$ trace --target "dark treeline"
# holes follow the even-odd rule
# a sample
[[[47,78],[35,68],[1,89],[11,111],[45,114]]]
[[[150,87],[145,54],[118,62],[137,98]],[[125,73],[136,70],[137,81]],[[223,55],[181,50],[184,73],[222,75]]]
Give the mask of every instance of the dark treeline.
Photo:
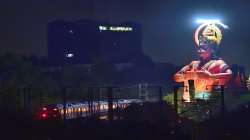
[[[84,97],[87,93],[87,88],[90,86],[122,86],[135,85],[141,83],[157,84],[164,86],[166,92],[172,90],[172,77],[178,68],[174,65],[169,63],[153,63],[150,58],[144,60],[140,60],[136,63],[122,64],[115,64],[101,59],[92,64],[82,64],[74,65],[66,64],[62,66],[54,65],[50,64],[46,58],[39,58],[34,56],[26,57],[9,54],[0,56],[0,101],[2,110],[18,110],[21,108],[30,107],[30,103],[35,107],[42,104],[48,104],[61,102],[61,93],[64,88],[71,88],[72,97],[76,98]],[[32,103],[26,102],[30,98],[32,99]]]

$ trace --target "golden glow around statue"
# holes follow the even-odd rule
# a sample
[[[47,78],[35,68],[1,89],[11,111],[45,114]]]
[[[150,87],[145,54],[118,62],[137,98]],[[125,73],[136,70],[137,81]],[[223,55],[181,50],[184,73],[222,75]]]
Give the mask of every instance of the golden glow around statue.
[[[216,28],[215,24],[209,24],[204,30],[202,33],[202,37],[203,36],[207,37],[207,39],[213,41],[218,45],[221,43],[222,35],[221,31],[217,26]]]
[[[190,102],[189,81],[193,81],[194,85],[194,90],[195,98],[201,97],[203,93],[211,94],[211,92],[216,86],[220,85],[226,85],[231,78],[232,72],[227,64],[218,56],[219,50],[219,46],[221,42],[222,38],[222,34],[220,29],[216,25],[216,23],[204,23],[198,27],[195,33],[195,42],[197,46],[197,51],[199,59],[193,61],[189,64],[185,66],[179,71],[175,74],[174,78],[175,82],[184,83],[183,100]]]
[[[208,40],[213,41],[218,45],[220,45],[222,38],[222,34],[221,30],[217,27],[215,23],[204,23],[200,25],[195,32],[195,37],[194,35],[196,45],[199,46],[200,41],[199,40],[200,37],[207,37]]]

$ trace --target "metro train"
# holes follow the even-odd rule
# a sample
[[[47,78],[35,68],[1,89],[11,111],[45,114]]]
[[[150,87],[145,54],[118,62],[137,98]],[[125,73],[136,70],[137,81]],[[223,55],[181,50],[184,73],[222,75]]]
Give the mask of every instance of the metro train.
[[[95,114],[100,113],[100,115],[104,115],[107,114],[109,108],[108,106],[108,102],[106,101],[96,101],[92,102],[92,106],[90,103],[86,102],[80,102],[70,103],[66,103],[65,114],[66,112],[65,117],[67,119],[73,119],[83,117],[87,117],[91,115],[91,114]],[[63,104],[57,104],[53,105],[45,105],[38,109],[34,116],[34,119],[39,120],[59,120],[64,118],[64,109]],[[112,108],[115,109],[124,109],[128,107],[131,103],[137,103],[142,104],[142,101],[139,99],[127,99],[125,100],[120,100],[113,102],[113,104]]]

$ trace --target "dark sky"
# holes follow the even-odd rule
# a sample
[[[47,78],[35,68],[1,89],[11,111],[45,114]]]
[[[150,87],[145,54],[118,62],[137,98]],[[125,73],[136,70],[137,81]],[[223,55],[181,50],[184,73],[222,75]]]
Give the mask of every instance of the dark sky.
[[[247,71],[250,72],[250,63],[248,54],[250,51],[250,2],[241,0],[189,0],[101,0],[9,0],[5,2],[0,1],[0,15],[1,19],[0,26],[0,39],[1,54],[8,52],[29,55],[33,54],[39,56],[47,56],[47,39],[46,24],[50,21],[58,19],[72,20],[85,19],[92,19],[113,22],[134,21],[143,24],[143,48],[145,53],[152,57],[154,61],[166,62],[170,62],[178,64],[184,64],[189,63],[192,59],[196,58],[193,36],[194,31],[197,26],[194,21],[196,17],[216,16],[222,19],[231,28],[224,31],[221,47],[222,51],[221,55],[226,62],[230,64],[236,63],[246,66]]]

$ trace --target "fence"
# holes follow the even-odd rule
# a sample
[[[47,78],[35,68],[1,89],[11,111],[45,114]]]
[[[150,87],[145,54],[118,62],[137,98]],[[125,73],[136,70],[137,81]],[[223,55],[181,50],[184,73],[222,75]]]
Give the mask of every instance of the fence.
[[[187,88],[180,85],[175,85],[174,88],[174,95],[172,104],[174,105],[176,112],[178,112],[180,116],[183,116],[193,120],[199,121],[203,121],[219,115],[223,115],[226,111],[231,111],[238,108],[243,104],[249,102],[250,102],[250,95],[248,91],[243,89],[232,89],[227,87],[221,86],[215,86],[213,91],[208,93],[204,92],[203,92],[201,97],[197,98],[197,94],[192,87],[189,87],[190,100],[189,102],[185,102],[183,98],[183,94],[186,89]]]
[[[70,103],[89,102],[91,110],[90,111],[90,115],[95,114],[91,111],[92,107],[91,105],[93,102],[108,101],[110,106],[111,106],[121,99],[139,99],[144,102],[153,102],[162,101],[162,97],[167,94],[168,89],[164,87],[159,85],[145,84],[137,84],[139,85],[125,86],[97,86],[77,87],[67,88],[69,87],[51,89],[33,88],[17,88],[10,91],[5,91],[0,94],[1,111],[13,113],[17,114],[34,115],[39,107],[44,105],[63,104]],[[112,112],[108,113],[112,115]]]

